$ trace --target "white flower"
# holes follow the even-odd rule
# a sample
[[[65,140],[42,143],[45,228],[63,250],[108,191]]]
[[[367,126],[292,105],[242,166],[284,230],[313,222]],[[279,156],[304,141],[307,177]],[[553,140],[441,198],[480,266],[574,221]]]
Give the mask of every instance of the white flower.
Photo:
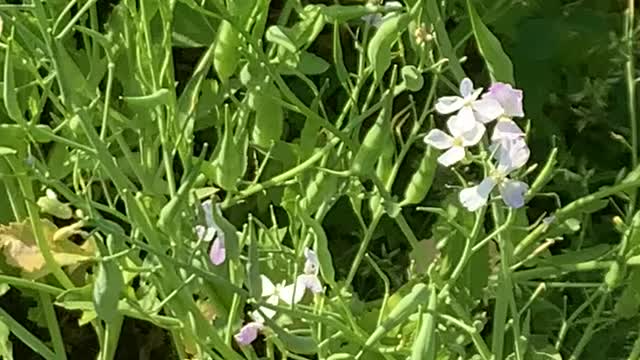
[[[266,303],[273,305],[277,305],[281,301],[289,305],[297,303],[301,301],[304,295],[305,287],[303,286],[299,286],[296,282],[287,286],[285,281],[275,285],[273,283],[269,278],[264,275],[260,275],[261,281],[262,292],[261,296],[267,298]],[[269,318],[271,318],[275,315],[276,311],[269,308],[262,307],[260,310]]]
[[[472,81],[468,78],[464,78],[460,84],[460,93],[462,97],[458,96],[445,96],[438,99],[435,105],[436,111],[442,114],[450,114],[457,111],[457,120],[460,124],[459,128],[466,130],[470,130],[476,122],[487,123],[499,117],[504,111],[497,100],[490,98],[486,98],[478,99],[482,91],[482,88],[474,89]]]
[[[319,266],[319,262],[317,256],[313,250],[305,248],[305,258],[304,273],[298,276],[294,284],[286,285],[284,281],[276,285],[265,275],[261,275],[262,297],[266,297],[266,303],[273,305],[277,305],[281,300],[290,305],[301,301],[304,295],[305,290],[308,289],[316,294],[323,292],[322,284],[318,278]],[[258,333],[264,329],[264,324],[265,320],[260,312],[269,318],[273,318],[277,314],[275,310],[261,306],[260,311],[252,311],[250,315],[253,321],[246,323],[234,337],[236,341],[239,345],[250,345],[257,337]]]
[[[317,294],[323,292],[323,288],[321,283],[318,277],[319,269],[319,262],[316,253],[312,250],[306,247],[305,252],[305,257],[306,259],[304,269],[304,273],[298,276],[296,280],[298,285],[296,285],[305,289],[309,289],[312,293]]]
[[[459,199],[463,206],[470,211],[476,211],[487,203],[489,196],[495,187],[498,186],[500,194],[505,204],[512,208],[519,208],[523,206],[525,201],[524,196],[528,189],[528,185],[523,182],[507,178],[510,173],[523,166],[528,160],[530,152],[525,142],[522,138],[510,140],[506,140],[493,145],[494,158],[498,160],[498,164],[495,170],[478,185],[468,188],[462,190],[459,195]]]
[[[377,13],[365,15],[360,18],[365,22],[378,29],[382,23],[387,19],[393,16],[392,12],[383,15]],[[389,1],[383,5],[385,11],[388,11],[402,9],[403,5],[397,1]],[[367,6],[375,6],[375,5],[368,3]]]
[[[424,139],[425,143],[438,149],[443,150],[448,150],[438,157],[438,162],[443,165],[448,167],[463,159],[465,155],[465,147],[469,147],[477,144],[481,139],[485,132],[485,128],[483,124],[474,121],[472,127],[468,129],[458,120],[458,116],[452,115],[447,122],[447,126],[451,136],[438,129],[434,129],[429,132]]]
[[[524,137],[525,134],[518,126],[514,121],[510,119],[505,117],[500,117],[497,121],[492,134],[491,139],[492,141],[497,142],[504,140],[512,140]]]

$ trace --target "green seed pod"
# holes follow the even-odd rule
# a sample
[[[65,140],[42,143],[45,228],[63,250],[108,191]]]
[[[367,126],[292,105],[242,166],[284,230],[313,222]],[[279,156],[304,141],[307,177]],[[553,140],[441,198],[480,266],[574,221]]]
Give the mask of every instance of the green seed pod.
[[[604,282],[608,290],[612,290],[620,286],[623,281],[625,277],[625,269],[624,264],[620,265],[622,264],[618,261],[614,261],[611,265],[609,269],[605,275]]]
[[[389,90],[385,95],[384,101],[385,103],[380,112],[376,121],[368,131],[360,147],[353,160],[351,169],[356,175],[365,176],[372,170],[376,162],[384,149],[384,145],[391,136],[391,126],[390,122],[392,109],[392,94]]]
[[[217,34],[213,58],[213,65],[219,77],[223,83],[226,83],[228,80],[235,72],[240,59],[241,54],[238,48],[241,44],[241,37],[228,21],[222,21],[219,26]]]
[[[428,146],[417,170],[413,175],[405,190],[403,204],[418,204],[424,199],[431,187],[437,167],[437,159],[438,155],[436,150],[432,147]]]
[[[418,283],[412,288],[411,292],[402,298],[389,314],[385,321],[369,336],[365,343],[365,347],[370,347],[373,345],[389,331],[407,319],[427,297],[429,295],[429,291],[426,285],[422,283]]]
[[[279,101],[280,93],[276,86],[272,82],[268,82],[256,88],[252,91],[250,104],[255,112],[255,120],[252,133],[252,141],[258,146],[262,148],[269,148],[272,143],[279,140],[283,132],[284,116],[283,110]]]
[[[338,179],[334,176],[332,176],[323,171],[318,171],[307,186],[307,190],[303,198],[301,199],[300,204],[301,208],[308,214],[313,214],[320,206],[324,202],[330,199],[336,192]]]
[[[391,53],[394,42],[399,39],[407,28],[410,18],[408,14],[402,14],[391,17],[382,23],[368,44],[367,53],[368,58],[374,70],[375,80],[380,81],[384,74],[391,64]]]
[[[234,138],[233,127],[231,119],[227,111],[225,114],[225,125],[222,139],[218,142],[214,156],[215,158],[212,163],[213,168],[214,182],[222,188],[228,191],[232,191],[236,190],[236,182],[243,176],[246,169],[246,153],[248,137],[242,129],[238,142]]]
[[[427,307],[427,311],[422,316],[421,326],[413,344],[410,360],[434,360],[436,356],[436,344],[435,327],[437,322],[433,313],[436,311],[438,299],[437,298],[437,293],[434,286],[430,287],[429,301]]]

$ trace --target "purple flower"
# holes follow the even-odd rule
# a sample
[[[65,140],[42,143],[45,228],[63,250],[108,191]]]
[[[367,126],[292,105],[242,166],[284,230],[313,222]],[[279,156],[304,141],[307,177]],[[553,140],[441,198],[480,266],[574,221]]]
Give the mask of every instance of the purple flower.
[[[246,324],[241,328],[239,332],[234,335],[234,338],[237,343],[242,346],[250,345],[257,337],[258,333],[265,327],[262,323],[255,321]]]

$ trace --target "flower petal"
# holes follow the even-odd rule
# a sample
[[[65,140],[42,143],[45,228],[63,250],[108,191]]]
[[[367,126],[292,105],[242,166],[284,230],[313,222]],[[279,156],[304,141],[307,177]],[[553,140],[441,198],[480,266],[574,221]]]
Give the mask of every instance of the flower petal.
[[[461,82],[459,87],[460,93],[463,98],[465,98],[473,94],[474,92],[473,84],[472,80],[468,78],[464,78]]]
[[[234,339],[239,345],[244,346],[251,344],[257,337],[258,333],[264,326],[263,324],[256,322],[249,322],[242,327],[239,332],[234,335]]]
[[[522,138],[517,138],[515,139],[504,139],[497,143],[498,147],[494,155],[495,158],[498,159],[498,164],[497,168],[501,173],[505,175],[525,165],[528,160],[530,155],[530,151],[524,139]]]
[[[481,123],[476,123],[473,129],[469,131],[463,133],[459,136],[462,140],[462,145],[465,147],[476,145],[482,138],[486,130],[484,125]]]
[[[459,194],[459,199],[461,203],[467,210],[471,211],[475,211],[485,205],[491,192],[495,185],[495,181],[491,178],[487,177],[478,185],[471,187],[463,189]]]
[[[226,257],[226,252],[225,245],[223,237],[217,236],[214,240],[209,253],[209,256],[212,263],[217,266],[223,263]]]
[[[450,148],[453,144],[453,138],[444,132],[438,129],[433,129],[425,136],[424,141],[425,143],[436,148],[437,149],[442,150]]]
[[[465,151],[463,147],[459,146],[454,146],[438,157],[438,162],[442,165],[448,167],[462,160],[465,156]]]
[[[463,132],[471,130],[475,125],[478,120],[477,120],[473,110],[470,106],[463,106],[457,114],[454,120],[450,118],[453,122],[451,126],[455,127],[459,132]]]
[[[494,129],[491,139],[493,141],[500,141],[504,139],[516,139],[525,136],[524,132],[520,129],[516,123],[510,119],[502,117],[497,122]]]
[[[292,284],[283,287],[279,292],[279,296],[281,300],[290,305],[295,304],[301,301],[304,295],[306,288],[301,284],[297,281]]]
[[[504,110],[504,115],[511,117],[523,117],[524,115],[522,103],[523,97],[523,90],[515,89],[509,84],[501,83],[495,83],[490,87],[488,93],[483,97],[488,98],[493,98],[499,102]]]
[[[214,227],[216,226],[214,222],[213,215],[213,205],[211,200],[207,200],[203,202],[202,201],[201,208],[202,208],[205,219],[206,225],[209,227]]]
[[[270,308],[262,307],[258,308],[264,315],[265,316],[270,319],[274,317],[277,311]],[[278,305],[280,300],[280,297],[276,294],[269,296],[265,302],[271,305]],[[264,320],[264,318],[260,317],[261,318],[256,318],[256,320],[260,319]],[[258,315],[260,315],[259,311],[258,313],[257,311]]]
[[[275,294],[276,290],[275,286],[271,280],[267,277],[264,275],[260,275],[261,283],[262,294],[260,295],[263,297],[269,297]]]
[[[316,275],[318,274],[319,265],[319,261],[315,252],[309,248],[305,248],[304,253],[306,260],[305,259],[304,272],[305,274]]]
[[[513,180],[504,180],[500,185],[499,190],[505,204],[512,208],[519,208],[524,206],[525,201],[525,195],[528,189],[528,185],[524,182]]]
[[[465,102],[464,99],[458,96],[445,96],[438,99],[435,105],[436,111],[441,114],[449,114],[459,110],[462,108]]]
[[[472,109],[480,115],[477,119],[478,120],[486,123],[494,120],[504,113],[504,111],[499,102],[493,99],[489,98],[482,98],[484,99],[477,100],[472,103]]]
[[[324,289],[319,279],[316,275],[303,274],[298,276],[297,280],[298,286],[307,289],[309,289],[312,293],[317,294],[323,293]]]

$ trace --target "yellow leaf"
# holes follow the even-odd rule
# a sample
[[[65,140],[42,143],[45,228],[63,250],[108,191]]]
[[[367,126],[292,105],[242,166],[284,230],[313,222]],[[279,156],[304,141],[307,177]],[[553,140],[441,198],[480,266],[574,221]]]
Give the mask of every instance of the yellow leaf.
[[[29,220],[26,220],[20,223],[11,223],[8,225],[0,225],[0,246],[7,263],[11,266],[21,269],[25,277],[33,279],[39,278],[48,274],[46,267],[45,261],[39,249]],[[48,243],[54,258],[60,266],[64,266],[75,265],[92,259],[95,252],[94,248],[91,246],[82,247],[65,238],[55,236],[58,229],[53,223],[45,219],[41,219],[40,223],[42,227],[43,233]]]

